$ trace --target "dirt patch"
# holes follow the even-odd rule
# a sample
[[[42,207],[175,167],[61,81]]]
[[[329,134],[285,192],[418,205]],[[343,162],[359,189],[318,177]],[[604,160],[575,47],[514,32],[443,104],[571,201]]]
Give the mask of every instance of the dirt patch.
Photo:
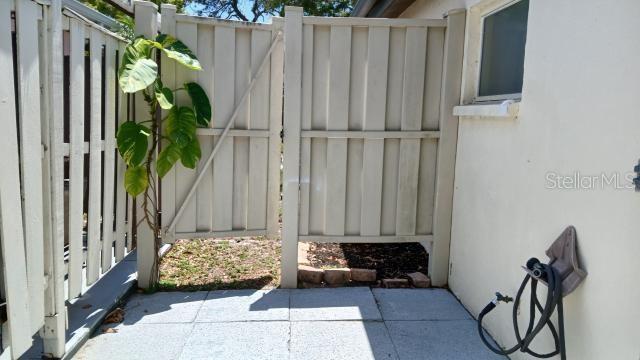
[[[352,268],[377,269],[377,279],[390,278],[404,278],[407,273],[420,272],[427,274],[428,254],[420,244],[414,243],[384,244],[348,244],[326,243],[311,243],[308,253],[308,258],[312,267],[323,268],[347,267]]]
[[[230,289],[250,289],[273,288],[278,287],[280,282],[280,242],[276,240],[271,240],[259,238],[236,238],[232,239],[213,239],[179,240],[162,259],[160,265],[160,277],[159,286],[161,290],[207,290]]]

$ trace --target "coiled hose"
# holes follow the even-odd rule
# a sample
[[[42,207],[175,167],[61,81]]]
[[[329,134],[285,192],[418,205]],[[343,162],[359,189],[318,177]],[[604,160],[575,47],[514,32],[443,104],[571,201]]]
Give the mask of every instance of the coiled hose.
[[[534,257],[527,262],[527,267],[536,277],[527,274],[521,283],[514,302],[512,314],[513,325],[517,343],[513,347],[506,349],[497,348],[486,339],[482,325],[483,318],[496,307],[500,301],[507,302],[512,300],[497,293],[496,299],[488,304],[480,313],[478,319],[478,331],[483,342],[494,353],[507,356],[519,350],[538,358],[549,358],[559,354],[562,360],[566,360],[562,291],[562,280],[556,270],[548,264],[544,264]],[[541,354],[530,349],[530,344],[545,326],[548,326],[555,342],[555,350],[549,353]],[[529,281],[531,283],[530,298],[529,323],[525,334],[521,337],[517,316],[519,306],[522,295]],[[540,303],[537,296],[537,287],[539,280],[547,281],[548,287],[547,295],[544,307]],[[550,318],[557,306],[558,314],[558,332]],[[542,314],[536,324],[536,309]]]

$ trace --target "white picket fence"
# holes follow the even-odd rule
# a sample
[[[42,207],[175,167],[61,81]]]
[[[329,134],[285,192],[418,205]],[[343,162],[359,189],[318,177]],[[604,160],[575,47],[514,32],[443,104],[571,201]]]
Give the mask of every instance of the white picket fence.
[[[66,301],[80,296],[116,263],[122,260],[131,246],[125,242],[127,231],[127,198],[122,185],[124,164],[116,158],[115,138],[116,124],[127,119],[128,102],[116,83],[118,60],[125,43],[120,37],[63,7],[60,0],[54,0],[47,4],[28,0],[5,0],[0,2],[0,68],[5,78],[0,84],[0,113],[3,119],[0,134],[0,234],[2,246],[2,298],[6,299],[8,320],[3,327],[5,338],[3,356],[18,357],[31,346],[33,334],[39,331],[45,345],[45,352],[56,357],[63,356],[65,344]]]

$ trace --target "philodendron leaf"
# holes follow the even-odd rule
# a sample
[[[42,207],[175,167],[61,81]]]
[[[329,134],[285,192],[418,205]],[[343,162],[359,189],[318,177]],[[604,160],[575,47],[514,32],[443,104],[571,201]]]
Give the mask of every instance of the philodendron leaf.
[[[166,118],[165,133],[178,147],[183,148],[189,144],[194,137],[195,139],[196,125],[195,114],[191,108],[174,106],[170,111]]]
[[[149,40],[140,37],[135,39],[125,48],[118,74],[119,83],[123,92],[130,93],[141,90],[152,84],[157,76],[157,65],[154,61],[150,59],[153,46],[153,42]]]
[[[159,78],[154,84],[154,90],[155,96],[161,108],[167,110],[173,108],[173,99],[174,101],[173,93],[170,88],[164,87]]]
[[[148,180],[146,167],[143,165],[138,166],[134,166],[127,168],[124,178],[124,185],[127,192],[132,196],[136,196],[144,192],[148,185]]]
[[[196,122],[198,126],[204,127],[208,127],[210,122],[212,113],[209,99],[206,93],[202,87],[198,84],[194,82],[184,83],[184,87],[188,93],[191,99],[195,113],[196,117]]]
[[[134,63],[126,64],[119,76],[119,83],[123,92],[128,93],[133,93],[144,89],[152,84],[155,80],[157,76],[157,64],[152,60],[144,58],[135,60]]]
[[[170,35],[164,34],[159,34],[156,38],[154,45],[163,51],[168,57],[193,70],[202,70],[200,63],[193,52],[183,43]]]
[[[148,138],[151,132],[149,128],[134,122],[130,121],[124,123],[119,127],[116,138],[118,150],[125,163],[129,166],[136,166],[141,164],[146,156],[148,149]]]
[[[156,163],[156,169],[158,174],[160,178],[164,177],[178,160],[180,160],[182,155],[182,151],[180,147],[172,142],[165,146],[159,154]]]
[[[197,137],[193,137],[190,143],[182,149],[181,159],[181,163],[186,167],[194,170],[196,166],[201,157],[201,151],[199,142]]]

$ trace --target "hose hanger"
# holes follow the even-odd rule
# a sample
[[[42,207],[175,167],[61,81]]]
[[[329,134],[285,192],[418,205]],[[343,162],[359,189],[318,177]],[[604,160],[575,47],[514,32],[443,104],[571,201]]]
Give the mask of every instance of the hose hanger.
[[[516,295],[515,300],[498,292],[495,299],[485,306],[478,316],[478,330],[483,343],[494,353],[506,356],[519,350],[538,358],[548,358],[560,354],[562,360],[566,359],[563,307],[563,297],[574,291],[584,279],[588,273],[579,268],[577,253],[577,242],[576,231],[573,226],[568,226],[545,253],[551,259],[546,265],[535,258],[530,258],[523,269],[527,273],[520,286]],[[505,349],[497,348],[486,339],[482,325],[483,318],[501,302],[507,303],[513,302],[512,318],[514,330],[517,342],[513,347]],[[529,322],[524,336],[521,335],[517,317],[521,298],[525,289],[530,282],[530,297]],[[534,339],[547,326],[554,340],[555,347],[554,351],[542,354],[531,350],[530,345]],[[537,296],[537,286],[539,282],[548,287],[546,299],[543,307]],[[558,313],[558,329],[550,319],[556,308]],[[539,319],[536,323],[536,309],[541,314]]]

